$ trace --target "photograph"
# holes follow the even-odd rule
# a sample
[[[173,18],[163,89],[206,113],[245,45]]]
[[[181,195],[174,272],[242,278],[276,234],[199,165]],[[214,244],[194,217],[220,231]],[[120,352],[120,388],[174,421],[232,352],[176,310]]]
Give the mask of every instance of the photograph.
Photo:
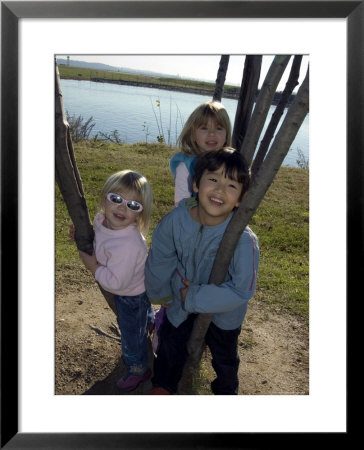
[[[1,76],[2,126],[2,230],[2,293],[15,292],[15,301],[8,302],[2,294],[2,379],[1,448],[37,448],[41,445],[66,448],[118,448],[161,442],[166,446],[235,448],[244,435],[258,443],[285,433],[335,432],[346,437],[345,348],[346,295],[355,288],[362,265],[354,266],[347,256],[355,236],[362,248],[362,157],[357,150],[362,145],[360,94],[363,88],[360,67],[362,41],[354,38],[363,23],[363,3],[329,1],[324,12],[316,2],[271,2],[266,11],[259,8],[265,2],[162,2],[135,2],[10,2],[1,2],[2,38]],[[335,70],[337,121],[330,108],[331,127],[324,120],[322,104],[329,96],[317,89],[324,62],[335,50],[322,44],[316,53],[311,45],[268,44],[266,37],[248,45],[226,42],[221,46],[216,31],[228,24],[231,39],[260,23],[271,32],[279,21],[285,31],[300,30],[302,17],[316,33],[320,19],[327,36],[337,27]],[[321,233],[336,208],[335,201],[345,207],[336,216],[338,225],[348,222],[337,244],[337,267],[333,264],[331,239]],[[141,27],[152,39],[134,43],[108,39]],[[331,169],[346,157],[342,190],[336,183],[330,196]],[[191,39],[197,28],[203,36],[211,29],[211,43],[192,47]],[[320,127],[326,134],[330,155],[317,147]],[[71,39],[79,30],[86,34],[97,28],[89,43]],[[34,202],[26,202],[30,192],[42,194],[34,221]],[[177,39],[186,19],[190,27],[189,41]],[[333,380],[324,378],[334,366],[338,390],[332,399]],[[148,403],[149,395],[174,395],[169,399]],[[321,252],[329,269],[318,271]],[[174,41],[163,40],[162,33],[175,33]],[[174,412],[161,420],[157,419],[168,407]],[[325,160],[321,185],[317,170]],[[330,321],[322,322],[330,303]],[[222,420],[213,412],[227,410]],[[19,270],[8,271],[9,263]]]
[[[308,58],[304,55],[87,55],[56,55],[57,86],[56,99],[62,99],[60,125],[56,125],[56,152],[72,154],[70,158],[56,158],[56,362],[55,393],[60,395],[181,394],[204,395],[307,395],[309,391],[309,242],[309,105]],[[199,204],[183,206],[189,211],[184,228],[191,229],[178,246],[173,235],[164,244],[176,257],[168,261],[170,272],[163,269],[167,255],[153,256],[157,244],[157,224],[185,199],[198,197],[192,185],[195,165],[200,157],[222,149],[238,151],[245,159],[246,177],[235,203],[225,212],[222,206],[227,200],[227,192],[219,186],[208,195],[207,217],[194,217]],[[238,337],[221,353],[231,352],[230,361],[224,359],[223,365],[231,368],[224,375],[213,339],[200,360],[182,377],[188,354],[188,339],[181,348],[172,343],[173,360],[166,365],[180,366],[178,377],[160,381],[154,372],[162,358],[159,347],[163,345],[161,319],[178,330],[204,312],[213,315],[208,331],[216,327],[222,335],[234,331]],[[215,260],[225,229],[239,206],[255,211],[239,222],[238,233],[244,232],[235,250],[247,239],[252,241],[235,270],[237,254],[234,250],[227,272],[214,293],[211,289],[210,273],[214,264],[222,271],[221,262]],[[83,218],[85,231],[92,220],[94,232],[78,236],[79,248],[95,247],[95,261],[89,261],[80,255],[67,227],[78,230],[82,225],[72,222],[72,216],[76,222]],[[81,179],[83,194],[77,203],[78,184],[74,184],[74,195],[65,179],[72,169],[63,166],[62,161],[70,160],[77,175],[69,180]],[[129,245],[135,225],[144,242],[142,254],[138,259],[139,246]],[[148,197],[133,188],[137,172],[148,185]],[[183,283],[180,276],[190,283],[183,308],[179,308]],[[132,211],[123,199],[125,191],[140,202]],[[201,227],[214,225],[215,232],[205,237]],[[124,310],[126,301],[133,301],[131,311]],[[142,314],[142,323],[136,322],[135,314]],[[139,296],[145,293],[147,309]],[[130,186],[126,185],[126,176],[131,177]],[[110,293],[105,300],[101,290]],[[163,299],[170,296],[171,305]]]

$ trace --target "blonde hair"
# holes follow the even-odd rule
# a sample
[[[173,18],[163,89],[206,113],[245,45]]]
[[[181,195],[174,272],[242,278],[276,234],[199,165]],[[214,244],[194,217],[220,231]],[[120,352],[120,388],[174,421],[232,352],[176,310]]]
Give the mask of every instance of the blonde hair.
[[[226,141],[223,146],[231,146],[231,126],[228,114],[224,106],[219,101],[208,101],[198,106],[190,115],[182,130],[177,143],[180,151],[187,155],[200,155],[201,153],[199,148],[195,140],[195,131],[202,125],[206,125],[210,118],[215,121],[217,125],[223,127],[226,131]]]
[[[148,233],[153,201],[153,196],[151,186],[145,177],[139,173],[129,170],[124,170],[115,173],[108,178],[104,185],[100,194],[99,205],[101,213],[105,211],[106,195],[111,192],[118,193],[129,191],[133,191],[137,197],[132,199],[140,202],[143,206],[143,210],[137,214],[137,225],[139,230],[144,236]]]

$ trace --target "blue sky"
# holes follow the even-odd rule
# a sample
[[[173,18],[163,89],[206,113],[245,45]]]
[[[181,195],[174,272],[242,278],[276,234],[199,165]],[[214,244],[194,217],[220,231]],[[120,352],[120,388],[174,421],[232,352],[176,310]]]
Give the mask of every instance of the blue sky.
[[[211,81],[215,81],[220,59],[220,55],[72,55],[71,53],[70,58],[90,62],[98,62],[120,67],[153,71],[188,78],[194,78],[205,79]],[[240,85],[242,78],[244,65],[245,55],[230,55],[229,65],[227,73],[226,82]],[[272,61],[274,56],[272,55],[263,55],[261,82],[262,83]],[[308,56],[304,56],[302,61],[300,83],[301,83],[306,73],[308,61]],[[291,64],[291,60],[277,89],[283,90],[288,76]],[[65,55],[56,55],[59,57],[65,57]]]

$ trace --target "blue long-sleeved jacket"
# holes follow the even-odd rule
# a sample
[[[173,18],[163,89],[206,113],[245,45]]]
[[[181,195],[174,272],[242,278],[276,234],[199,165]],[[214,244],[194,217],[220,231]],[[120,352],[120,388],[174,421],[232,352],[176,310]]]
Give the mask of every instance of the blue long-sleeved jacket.
[[[246,313],[248,301],[254,294],[257,276],[259,260],[259,250],[257,237],[247,226],[239,240],[229,266],[225,281],[219,286],[208,283],[215,257],[225,230],[231,218],[216,226],[204,226],[198,223],[190,216],[189,209],[197,203],[195,199],[182,200],[180,206],[164,217],[154,230],[151,248],[146,262],[145,273],[145,283],[148,296],[152,303],[159,304],[171,301],[166,312],[170,322],[177,328],[186,319],[189,313],[213,313],[212,322],[221,329],[229,330],[238,328],[242,323]],[[184,287],[182,278],[190,281],[185,302],[181,302],[180,289]]]

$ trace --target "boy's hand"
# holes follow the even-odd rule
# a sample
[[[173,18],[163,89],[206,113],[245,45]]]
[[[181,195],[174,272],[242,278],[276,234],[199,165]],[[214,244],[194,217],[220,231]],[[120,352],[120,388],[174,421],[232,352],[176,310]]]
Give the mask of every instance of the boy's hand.
[[[94,252],[91,256],[87,254],[87,253],[80,250],[79,251],[79,255],[85,266],[93,275],[94,277],[97,267],[98,269],[99,265]]]
[[[190,281],[184,279],[182,280],[185,286],[183,289],[182,287],[180,291],[181,293],[181,301],[184,302],[187,294],[188,288],[190,284]]]

